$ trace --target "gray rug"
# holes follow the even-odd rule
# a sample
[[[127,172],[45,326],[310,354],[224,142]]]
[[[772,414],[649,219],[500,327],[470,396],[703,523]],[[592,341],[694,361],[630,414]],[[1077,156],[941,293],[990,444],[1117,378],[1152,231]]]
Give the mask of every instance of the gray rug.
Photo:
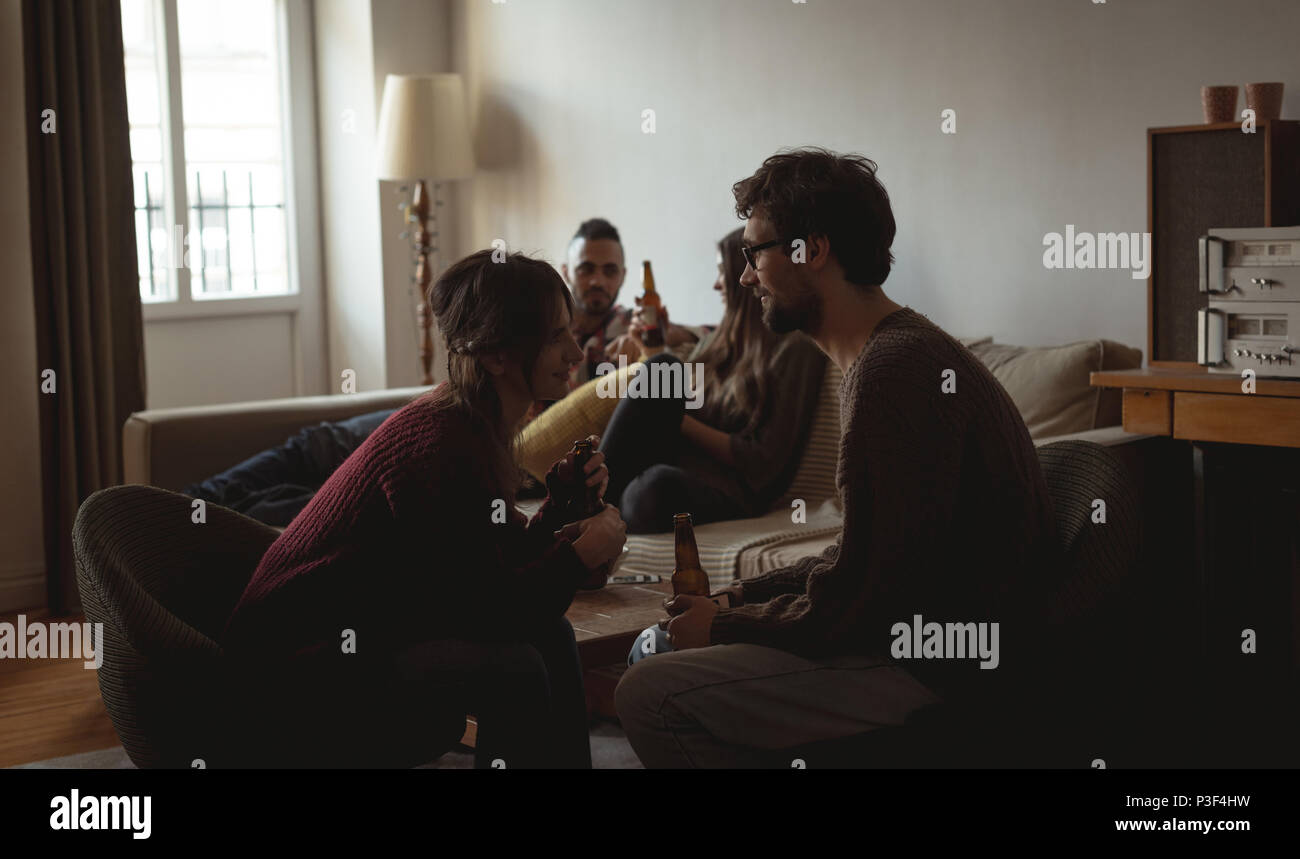
[[[618,724],[602,720],[593,725],[590,731],[593,769],[639,769],[643,768]],[[14,769],[128,769],[135,768],[121,745],[110,748],[15,766]],[[473,753],[465,751],[451,751],[434,761],[417,768],[424,769],[473,769]]]

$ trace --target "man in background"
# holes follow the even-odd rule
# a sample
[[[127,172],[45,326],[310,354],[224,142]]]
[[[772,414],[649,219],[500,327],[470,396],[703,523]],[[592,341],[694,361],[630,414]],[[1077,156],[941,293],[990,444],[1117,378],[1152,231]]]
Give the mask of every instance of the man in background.
[[[616,303],[627,272],[623,248],[618,230],[604,218],[593,218],[582,222],[569,243],[566,262],[561,264],[560,270],[574,297],[573,334],[584,351],[586,359],[576,367],[570,380],[570,389],[574,388],[594,377],[599,364],[611,360],[617,363],[619,354],[626,355],[630,363],[640,357],[639,349],[626,336],[634,321],[634,310]],[[699,337],[686,328],[668,323],[665,332],[665,341],[669,349],[689,348]]]

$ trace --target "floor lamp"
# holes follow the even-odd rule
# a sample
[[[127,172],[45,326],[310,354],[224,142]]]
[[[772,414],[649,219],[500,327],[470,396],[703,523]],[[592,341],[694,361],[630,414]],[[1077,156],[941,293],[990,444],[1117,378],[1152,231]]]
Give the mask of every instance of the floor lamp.
[[[462,80],[458,74],[390,75],[386,77],[379,119],[377,153],[377,172],[379,180],[415,180],[412,202],[405,207],[407,223],[414,227],[415,259],[414,280],[420,290],[416,313],[420,339],[419,353],[423,374],[421,384],[431,385],[433,352],[432,323],[428,291],[432,277],[430,255],[438,249],[432,243],[437,234],[438,183],[470,178],[475,168]],[[433,195],[431,200],[426,180],[433,182]]]

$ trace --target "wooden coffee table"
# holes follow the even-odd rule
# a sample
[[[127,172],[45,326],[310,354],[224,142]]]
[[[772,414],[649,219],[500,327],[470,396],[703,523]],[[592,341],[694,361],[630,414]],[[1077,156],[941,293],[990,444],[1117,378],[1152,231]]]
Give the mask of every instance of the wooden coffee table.
[[[616,717],[613,699],[614,690],[627,665],[627,656],[636,637],[645,629],[666,617],[662,602],[673,593],[670,582],[666,576],[662,582],[647,584],[608,584],[600,590],[578,592],[566,615],[573,628],[584,670],[589,713],[612,718]]]

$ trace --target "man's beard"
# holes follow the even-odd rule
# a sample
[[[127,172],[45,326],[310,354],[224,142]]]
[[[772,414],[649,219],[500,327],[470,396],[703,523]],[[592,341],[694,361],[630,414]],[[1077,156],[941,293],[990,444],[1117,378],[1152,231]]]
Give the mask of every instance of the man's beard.
[[[794,294],[782,300],[778,300],[776,294],[769,291],[769,303],[763,307],[762,320],[773,333],[784,334],[799,330],[810,334],[820,327],[823,309],[821,297],[813,289],[801,287]]]
[[[612,302],[612,297],[600,289],[586,290],[581,297],[575,294],[575,303],[581,312],[593,314],[603,312],[608,309]],[[594,291],[596,303],[592,303],[590,299]]]

